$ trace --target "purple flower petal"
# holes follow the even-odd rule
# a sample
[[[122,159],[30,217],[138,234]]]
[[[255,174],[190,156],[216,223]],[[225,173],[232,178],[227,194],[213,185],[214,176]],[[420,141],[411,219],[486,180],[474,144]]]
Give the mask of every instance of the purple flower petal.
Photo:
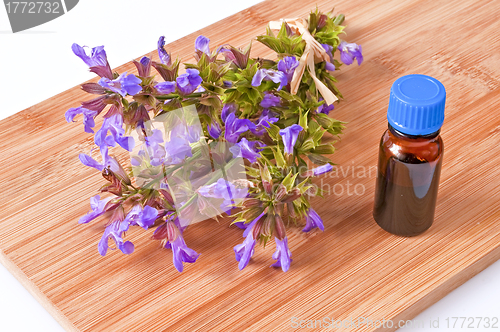
[[[221,117],[224,122],[226,122],[227,116],[231,113],[235,113],[236,109],[236,105],[233,103],[227,103],[229,104],[224,104],[224,105],[221,112]]]
[[[325,173],[330,172],[333,168],[333,167],[330,163],[312,169],[312,172],[313,176],[318,176]]]
[[[281,98],[271,93],[267,92],[266,92],[263,99],[260,103],[260,106],[266,109],[270,108],[271,107],[281,106]]]
[[[210,56],[210,52],[209,45],[210,39],[209,39],[206,37],[201,35],[197,37],[195,41],[195,50],[197,50],[202,52],[209,56]]]
[[[201,254],[196,253],[193,249],[188,248],[181,234],[179,234],[175,240],[167,243],[168,246],[172,249],[173,255],[173,262],[175,267],[179,272],[183,272],[183,263],[194,263]]]
[[[291,81],[293,77],[294,71],[299,65],[299,61],[294,57],[292,56],[288,56],[283,58],[283,59],[279,61],[277,67],[279,71],[283,72],[286,76],[288,82],[292,82]]]
[[[177,77],[176,81],[177,83],[177,87],[180,92],[185,95],[193,93],[196,89],[202,82],[202,78],[199,76],[199,72],[197,69],[193,69],[189,68],[190,69],[187,69],[185,74],[183,74]]]
[[[282,137],[282,138],[284,145],[284,149],[285,153],[291,154],[293,153],[293,149],[296,143],[299,134],[303,129],[300,125],[294,124],[284,129],[280,130],[279,133]]]
[[[74,117],[79,114],[83,114],[83,117],[84,131],[88,133],[94,133],[93,129],[91,128],[95,127],[95,123],[94,118],[97,114],[98,112],[84,108],[84,107],[81,106],[76,108],[71,108],[66,111],[65,116],[66,120],[68,123],[73,121]]]
[[[329,105],[325,104],[327,103],[325,102],[317,108],[316,113],[322,113],[327,115],[334,109],[334,105],[333,104]],[[324,99],[320,98],[320,101]]]
[[[121,213],[115,213],[120,210],[116,210],[111,218],[110,222],[106,228],[102,237],[98,245],[99,253],[103,256],[105,256],[109,248],[108,243],[109,239],[114,240],[117,248],[121,250],[125,254],[131,254],[134,250],[134,245],[129,241],[124,242],[123,237],[124,233],[129,229],[129,221],[123,215],[123,209],[124,208],[120,207],[117,209],[121,209]]]
[[[325,69],[329,71],[335,71],[336,69],[335,65],[334,65],[330,62],[326,62],[325,65]]]
[[[91,211],[90,211],[79,219],[78,223],[87,223],[99,216],[103,214],[105,211],[104,209],[106,205],[112,198],[113,197],[106,198],[100,201],[100,197],[101,196],[97,195],[95,196],[90,198]]]
[[[219,124],[217,122],[213,122],[209,125],[207,125],[207,129],[209,133],[210,136],[214,139],[218,139],[221,133],[221,129]]]
[[[234,113],[229,113],[226,118],[225,123],[225,138],[228,142],[232,143],[236,143],[238,140],[240,135],[245,132],[250,128],[252,128],[255,126],[250,120],[246,119],[237,119]]]
[[[238,266],[239,270],[243,270],[248,264],[251,257],[254,253],[254,249],[256,242],[257,241],[253,239],[253,235],[251,231],[242,244],[239,244],[234,247],[235,257],[238,262],[239,262]]]
[[[292,261],[291,256],[291,252],[288,247],[288,240],[286,236],[285,236],[283,240],[279,240],[279,239],[275,237],[276,246],[276,250],[274,254],[272,256],[273,259],[278,261],[271,265],[271,267],[281,267],[284,272],[287,272],[289,269],[291,261]]]
[[[163,36],[161,36],[158,41],[157,46],[158,53],[161,63],[166,65],[169,66],[171,65],[171,57],[166,51],[164,48],[165,42],[165,37]]]
[[[100,46],[92,48],[90,56],[87,54],[86,49],[89,49],[86,46],[82,47],[75,43],[72,46],[72,50],[74,54],[81,58],[89,67],[100,66],[107,66],[108,64],[106,53],[104,50],[104,46]]]
[[[322,231],[324,231],[324,227],[323,222],[321,218],[316,212],[313,208],[309,208],[306,215],[306,225],[304,229],[301,231],[306,232],[308,232],[313,229],[317,227],[318,228]]]
[[[257,152],[257,148],[254,146],[259,142],[255,141],[248,141],[246,138],[242,138],[240,142],[229,148],[230,152],[232,152],[234,158],[238,158],[239,157],[244,158],[248,160],[252,163],[255,163],[257,160],[257,158],[261,157],[259,152]]]
[[[145,229],[147,229],[153,225],[158,216],[158,212],[159,211],[154,208],[147,205],[146,205],[143,210],[141,215],[139,225]]]
[[[134,95],[138,93],[142,90],[142,87],[139,85],[142,81],[134,75],[129,73],[128,77],[126,72],[122,74],[117,78],[113,80],[111,80],[105,77],[101,78],[98,82],[99,85],[114,92],[119,94],[124,98],[127,94]]]
[[[162,82],[155,85],[155,87],[158,91],[159,93],[164,94],[169,94],[175,92],[176,86],[176,82],[168,81],[166,82]]]
[[[359,65],[362,63],[363,59],[361,46],[354,43],[348,43],[344,41],[343,41],[339,44],[338,48],[340,52],[340,54],[341,60],[344,64],[349,65],[353,63],[354,59],[356,59]]]
[[[286,74],[280,71],[273,70],[269,69],[259,69],[252,79],[252,86],[260,86],[263,80],[270,80],[274,82],[275,83],[279,84],[278,91],[288,84],[288,80]]]
[[[89,56],[85,50],[89,48],[85,46],[82,47],[75,43],[72,46],[72,50],[74,54],[81,58],[84,62],[86,64],[90,67],[91,71],[97,74],[102,77],[107,77],[105,78],[111,79],[113,76],[111,69],[107,60],[106,52],[104,50],[104,46],[93,47]]]

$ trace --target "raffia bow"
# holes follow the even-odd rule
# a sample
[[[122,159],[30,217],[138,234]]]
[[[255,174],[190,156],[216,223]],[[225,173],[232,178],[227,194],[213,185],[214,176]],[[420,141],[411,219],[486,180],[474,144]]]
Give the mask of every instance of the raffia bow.
[[[282,19],[278,21],[271,21],[269,24],[270,29],[275,30],[280,30],[284,21],[292,28],[302,35],[302,38],[306,43],[304,51],[299,61],[299,66],[296,68],[290,84],[291,93],[294,95],[297,93],[306,65],[310,75],[314,81],[317,89],[320,93],[327,104],[330,105],[338,99],[332,91],[322,82],[318,79],[315,73],[315,61],[330,61],[329,55],[326,52],[320,43],[312,36],[307,28],[308,24],[306,20],[302,18],[295,18],[293,19]]]

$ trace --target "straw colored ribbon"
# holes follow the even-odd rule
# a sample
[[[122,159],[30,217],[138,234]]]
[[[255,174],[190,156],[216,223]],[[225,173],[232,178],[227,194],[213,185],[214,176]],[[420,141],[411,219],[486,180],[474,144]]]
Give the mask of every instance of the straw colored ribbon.
[[[338,100],[334,93],[322,82],[317,77],[315,71],[315,62],[330,61],[329,56],[321,45],[310,33],[308,29],[308,24],[306,20],[302,18],[295,18],[293,19],[282,19],[279,21],[271,21],[269,24],[270,29],[275,30],[279,30],[284,22],[301,35],[306,44],[303,54],[299,61],[299,66],[296,68],[290,84],[291,92],[294,96],[297,92],[304,72],[307,67],[309,73],[315,83],[317,89],[320,93],[325,101],[329,105]]]

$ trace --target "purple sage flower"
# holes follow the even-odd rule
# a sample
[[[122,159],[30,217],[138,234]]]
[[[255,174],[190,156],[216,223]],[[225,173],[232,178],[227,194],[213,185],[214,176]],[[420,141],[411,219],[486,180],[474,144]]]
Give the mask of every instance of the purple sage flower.
[[[266,109],[270,108],[271,107],[281,106],[281,98],[269,92],[265,92],[263,100],[260,102],[260,106]]]
[[[74,54],[81,58],[88,67],[95,73],[102,77],[105,77],[109,79],[113,79],[113,75],[111,69],[107,60],[106,52],[104,50],[104,46],[93,47],[89,56],[85,50],[89,48],[85,46],[82,47],[75,43],[72,46],[72,50]]]
[[[179,234],[174,241],[168,241],[164,247],[172,249],[173,255],[173,263],[175,267],[179,272],[183,272],[183,263],[194,263],[200,255],[194,249],[188,248],[186,243],[181,234]]]
[[[333,168],[333,167],[330,163],[323,165],[315,168],[311,170],[313,172],[311,172],[313,176],[318,176],[325,173],[330,172]]]
[[[234,158],[240,157],[248,160],[252,163],[255,163],[259,157],[262,157],[258,151],[260,149],[255,146],[260,142],[254,141],[249,141],[243,137],[239,142],[229,148],[232,153]]]
[[[209,133],[210,136],[214,139],[218,139],[221,133],[221,129],[219,124],[216,122],[212,122],[211,124],[207,125],[207,129]]]
[[[332,64],[334,60],[333,57],[333,47],[331,45],[327,44],[321,44],[321,45],[324,49],[325,51],[328,55],[330,59],[330,61]]]
[[[80,161],[86,166],[94,168],[99,171],[102,172],[106,167],[111,165],[109,156],[107,146],[106,146],[100,150],[101,152],[102,157],[103,161],[102,163],[97,162],[97,161],[88,155],[80,152],[79,157]]]
[[[90,110],[81,106],[76,108],[71,108],[66,111],[65,116],[67,122],[73,122],[74,117],[79,114],[83,114],[83,117],[84,131],[88,133],[94,133],[93,127],[95,127],[95,123],[94,118],[98,113],[97,111]]]
[[[306,232],[308,232],[313,229],[317,227],[318,228],[322,231],[324,231],[324,227],[323,222],[321,218],[316,212],[314,209],[311,208],[310,207],[306,213],[306,225],[304,229],[301,231]]]
[[[237,188],[230,182],[224,179],[220,178],[218,181],[212,184],[200,187],[198,190],[199,194],[205,197],[212,198],[223,199],[224,201],[220,206],[223,211],[227,211],[234,202],[235,199],[241,199],[247,197],[248,193],[247,188]]]
[[[269,80],[273,81],[275,83],[279,84],[278,91],[288,84],[288,80],[286,74],[280,71],[273,70],[269,69],[259,69],[252,79],[252,86],[256,87],[261,85],[262,81],[264,80],[268,81]]]
[[[236,105],[233,103],[226,103],[228,104],[224,104],[224,105],[221,112],[221,117],[224,122],[226,122],[226,120],[227,116],[231,113],[235,113],[236,109]]]
[[[143,81],[134,75],[130,73],[127,77],[127,71],[114,80],[113,80],[104,77],[99,80],[98,84],[107,89],[119,94],[124,98],[127,94],[134,95],[140,92],[142,88],[139,84]]]
[[[293,149],[296,143],[299,134],[303,129],[300,125],[294,124],[284,129],[280,130],[279,133],[282,137],[282,138],[284,145],[284,149],[285,153],[289,154],[293,154]]]
[[[232,143],[236,143],[238,141],[240,134],[245,133],[249,128],[254,128],[255,124],[253,124],[250,120],[246,119],[237,119],[234,113],[229,113],[226,118],[225,123],[225,138],[228,142]]]
[[[171,140],[165,143],[166,158],[164,162],[167,165],[173,165],[178,164],[184,161],[184,159],[188,157],[192,157],[192,150],[187,140],[183,138],[177,137],[172,137]]]
[[[329,71],[335,71],[336,69],[335,65],[334,64],[329,62],[325,62],[325,69]]]
[[[122,237],[129,228],[129,222],[125,219],[122,206],[121,206],[116,209],[110,219],[110,222],[106,228],[102,237],[98,244],[98,248],[99,252],[102,256],[105,256],[109,248],[108,243],[110,239],[114,240],[117,248],[121,250],[125,254],[131,254],[134,250],[134,246],[132,242],[128,241],[124,241]]]
[[[195,50],[202,52],[209,56],[210,56],[210,50],[209,45],[210,39],[202,35],[201,35],[197,37],[195,41]]]
[[[117,144],[128,151],[132,151],[135,144],[133,137],[124,137],[125,131],[123,128],[123,119],[121,115],[116,114],[104,119],[101,129],[96,132],[94,139],[95,144],[99,146],[101,150],[105,147],[110,146],[114,147]],[[112,134],[109,136],[107,135],[108,131]]]
[[[293,56],[288,56],[283,58],[283,59],[279,61],[277,66],[278,70],[282,72],[286,75],[288,82],[292,82],[291,81],[293,77],[294,71],[298,66],[300,62]]]
[[[325,102],[317,108],[316,113],[322,113],[327,115],[334,109],[334,105],[333,104],[329,105],[325,104],[327,103]],[[324,99],[320,98],[320,101]]]
[[[269,109],[264,109],[260,116],[255,125],[256,126],[249,129],[257,136],[261,136],[266,133],[266,128],[269,128],[271,123],[276,123],[279,119],[277,114],[268,110]]]
[[[112,199],[112,197],[106,198],[101,200],[99,195],[94,195],[96,196],[91,197],[90,201],[91,209],[88,213],[80,218],[78,222],[79,224],[87,223],[91,221],[97,217],[105,213],[105,207],[108,202]]]
[[[359,65],[362,63],[363,59],[361,46],[354,43],[348,43],[344,41],[343,41],[339,44],[338,48],[340,52],[340,56],[341,60],[344,64],[349,65],[353,63],[354,59],[356,59]]]
[[[155,85],[155,87],[158,91],[159,93],[164,94],[170,94],[174,92],[175,92],[176,86],[176,82],[168,81],[164,82],[162,82]]]
[[[137,204],[130,210],[125,219],[132,227],[137,225],[141,227],[146,230],[153,225],[158,215],[158,210],[147,205],[143,208]]]
[[[151,59],[145,56],[141,58],[139,62],[134,60],[133,62],[136,67],[138,71],[139,76],[144,77],[146,77],[150,76],[151,63]]]
[[[251,257],[254,253],[254,248],[257,240],[253,238],[253,228],[259,219],[260,220],[265,213],[265,210],[247,226],[245,232],[244,230],[243,236],[245,239],[243,243],[239,244],[234,247],[235,257],[238,262],[239,262],[238,266],[239,270],[244,269],[248,264]]]
[[[290,266],[291,260],[292,262],[291,256],[291,252],[288,247],[288,240],[286,236],[285,236],[283,240],[279,240],[279,239],[275,237],[276,249],[277,250],[273,253],[272,258],[277,261],[273,264],[272,263],[271,267],[281,267],[284,272],[287,272]]]
[[[186,73],[181,75],[177,77],[176,81],[177,83],[177,87],[180,92],[185,95],[193,93],[196,89],[202,82],[202,78],[200,77],[199,72],[197,69],[192,69],[190,68],[186,70]]]
[[[248,236],[247,236],[242,244],[239,244],[234,247],[235,257],[238,262],[239,262],[238,266],[239,270],[243,270],[248,264],[250,259],[254,253],[254,249],[256,241],[253,237],[253,232],[249,232]]]
[[[165,42],[165,37],[163,36],[161,36],[158,41],[157,45],[158,53],[161,63],[166,65],[169,66],[171,65],[171,57],[166,51],[164,48]]]

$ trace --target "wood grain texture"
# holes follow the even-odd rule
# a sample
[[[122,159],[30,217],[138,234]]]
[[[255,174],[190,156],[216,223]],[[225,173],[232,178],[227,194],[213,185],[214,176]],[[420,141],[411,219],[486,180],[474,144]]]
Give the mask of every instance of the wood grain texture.
[[[289,233],[289,241],[294,260],[288,273],[269,268],[274,247],[258,248],[249,266],[243,272],[238,270],[232,247],[242,241],[241,231],[222,222],[207,221],[191,226],[185,234],[186,242],[201,255],[196,264],[188,264],[181,275],[171,265],[172,254],[149,239],[151,233],[132,229],[127,236],[137,247],[130,257],[114,251],[103,258],[96,251],[103,229],[103,220],[80,226],[76,220],[89,209],[88,197],[94,195],[102,180],[100,175],[80,164],[76,155],[91,148],[92,138],[78,125],[65,123],[64,112],[89,97],[77,86],[0,122],[0,186],[9,190],[1,192],[0,239],[0,260],[69,331],[258,331],[288,331],[292,317],[307,319],[369,317],[373,319],[410,319],[500,257],[499,145],[500,141],[500,34],[500,9],[496,1],[334,1],[265,1],[264,2],[168,45],[167,49],[191,62],[194,38],[200,33],[209,37],[213,46],[228,43],[243,46],[252,38],[265,31],[267,21],[306,15],[316,4],[323,10],[335,9],[346,14],[348,40],[362,45],[366,61],[360,66],[344,66],[338,75],[340,88],[345,99],[331,114],[350,123],[333,159],[342,169],[318,180],[319,185],[329,185],[332,192],[323,199],[314,200],[313,206],[325,220],[325,233],[302,234],[299,227]],[[442,131],[445,150],[435,223],[425,234],[411,238],[394,237],[378,227],[371,217],[376,172],[361,174],[358,167],[372,168],[376,165],[379,139],[386,126],[385,115],[391,83],[398,77],[412,72],[436,76],[447,88],[446,118]],[[253,56],[273,56],[261,45],[254,43]],[[376,327],[362,326],[356,331],[373,331]],[[117,69],[135,72],[131,65],[125,65]]]

